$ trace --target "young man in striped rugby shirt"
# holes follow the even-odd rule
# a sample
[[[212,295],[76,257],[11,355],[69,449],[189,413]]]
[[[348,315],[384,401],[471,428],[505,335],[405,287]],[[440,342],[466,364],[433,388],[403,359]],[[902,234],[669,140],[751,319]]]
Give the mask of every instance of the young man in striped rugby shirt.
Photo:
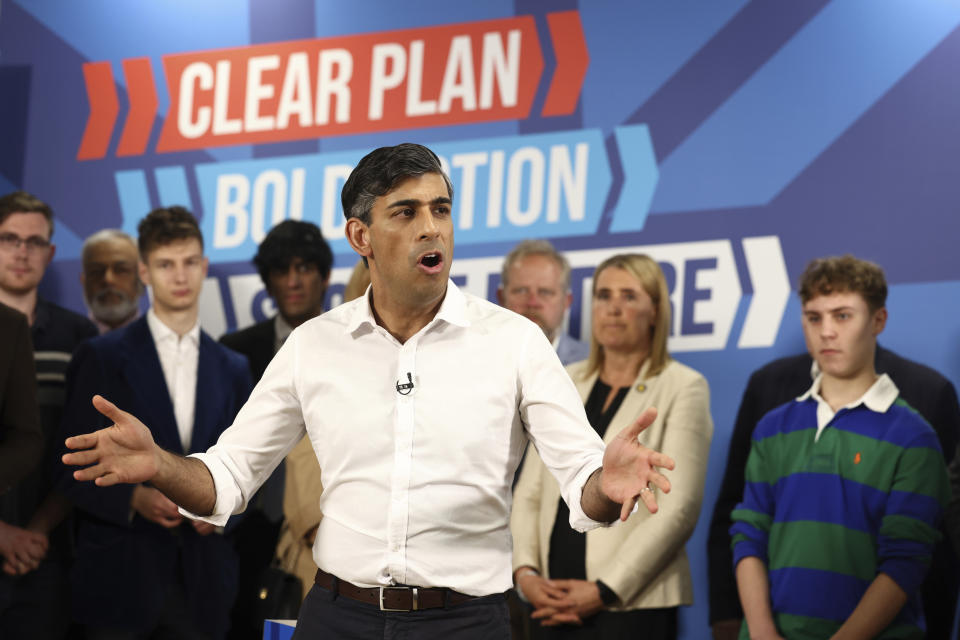
[[[878,376],[873,366],[877,335],[885,328],[887,286],[879,266],[847,256],[814,260],[802,275],[799,292],[803,305],[802,323],[808,350],[821,371],[806,394],[768,413],[757,425],[747,466],[744,499],[733,512],[733,549],[738,588],[745,615],[740,638],[923,638],[924,624],[918,588],[928,568],[934,543],[939,537],[937,526],[948,491],[944,462],[934,430],[900,397],[896,386],[886,374]]]

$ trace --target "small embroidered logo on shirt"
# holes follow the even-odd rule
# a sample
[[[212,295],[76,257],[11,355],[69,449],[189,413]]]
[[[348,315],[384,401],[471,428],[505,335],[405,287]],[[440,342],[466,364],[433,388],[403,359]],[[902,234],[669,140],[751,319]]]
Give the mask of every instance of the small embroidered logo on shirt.
[[[860,463],[861,461],[861,453],[857,452],[854,457],[854,463],[855,465]]]

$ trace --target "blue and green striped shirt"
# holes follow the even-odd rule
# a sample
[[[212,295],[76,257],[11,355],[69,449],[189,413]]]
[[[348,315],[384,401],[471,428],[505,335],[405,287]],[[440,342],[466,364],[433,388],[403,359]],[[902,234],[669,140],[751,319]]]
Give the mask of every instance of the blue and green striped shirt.
[[[884,572],[908,594],[908,602],[880,638],[922,638],[925,628],[918,589],[928,569],[934,544],[940,538],[937,526],[949,494],[946,471],[935,432],[922,417],[900,398],[894,384],[885,375],[873,386],[886,390],[887,402],[860,402],[840,409],[834,416],[820,408],[826,426],[818,435],[819,379],[805,396],[771,411],[757,424],[747,465],[744,499],[733,512],[732,542],[735,566],[743,557],[756,556],[767,565],[774,619],[781,634],[788,638],[825,638],[834,633],[852,612],[877,573]],[[745,622],[740,637],[748,637]]]

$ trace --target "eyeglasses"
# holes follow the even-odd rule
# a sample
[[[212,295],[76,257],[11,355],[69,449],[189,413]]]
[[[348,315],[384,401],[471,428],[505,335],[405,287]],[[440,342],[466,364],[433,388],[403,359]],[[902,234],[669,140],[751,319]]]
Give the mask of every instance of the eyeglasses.
[[[51,243],[47,240],[39,236],[31,236],[27,238],[22,238],[16,234],[12,233],[4,233],[0,235],[0,250],[9,251],[14,251],[19,250],[21,246],[25,244],[29,253],[35,253],[43,250],[49,247]]]

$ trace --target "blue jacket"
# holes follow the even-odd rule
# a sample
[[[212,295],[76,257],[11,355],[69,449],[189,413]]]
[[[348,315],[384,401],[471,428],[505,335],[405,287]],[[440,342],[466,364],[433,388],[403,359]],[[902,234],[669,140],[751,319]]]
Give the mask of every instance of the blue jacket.
[[[198,628],[216,638],[224,635],[236,589],[237,562],[230,535],[198,535],[188,521],[171,531],[145,519],[130,508],[133,485],[101,487],[72,480],[71,469],[63,468],[61,488],[77,507],[76,559],[72,575],[74,619],[86,624],[142,630],[155,626],[171,583],[182,580],[190,613]],[[252,388],[247,359],[218,344],[202,331],[199,346],[195,419],[190,452],[183,451],[169,394],[156,349],[145,316],[130,325],[86,342],[75,354],[67,374],[68,394],[63,423],[64,437],[93,431],[110,425],[92,406],[91,397],[98,393],[139,418],[151,429],[155,441],[165,449],[180,454],[205,451],[231,423]]]

